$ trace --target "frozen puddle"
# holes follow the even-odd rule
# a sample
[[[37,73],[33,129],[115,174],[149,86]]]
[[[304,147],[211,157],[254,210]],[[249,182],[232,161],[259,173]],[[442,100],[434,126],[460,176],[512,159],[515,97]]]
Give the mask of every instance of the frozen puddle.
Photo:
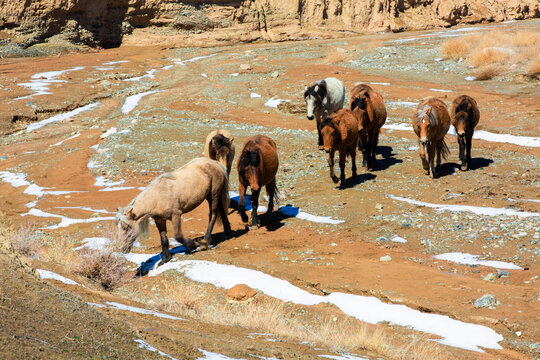
[[[71,118],[83,112],[91,110],[97,107],[100,103],[92,103],[75,109],[69,112],[59,114],[45,120],[35,123],[28,125],[25,131],[30,132],[40,128],[51,123],[66,120]]]
[[[123,114],[127,114],[133,110],[138,104],[142,97],[152,94],[160,92],[160,90],[152,90],[127,97],[123,106],[121,110]]]
[[[474,206],[463,205],[441,204],[435,204],[423,202],[401,197],[391,195],[387,195],[391,198],[395,200],[405,202],[416,205],[421,206],[432,208],[438,211],[462,212],[464,211],[471,212],[478,215],[497,216],[505,215],[507,216],[530,217],[534,217],[540,215],[539,213],[519,211],[511,209],[503,208],[482,207]]]
[[[49,90],[49,86],[53,83],[61,83],[68,82],[65,80],[61,80],[55,79],[59,76],[65,73],[84,69],[84,67],[73,67],[75,68],[64,70],[58,71],[54,71],[39,73],[32,75],[31,79],[29,83],[21,83],[17,84],[17,85],[29,88],[33,93],[30,95],[19,97],[13,100],[18,100],[25,99],[40,95],[52,94]]]
[[[242,283],[261,291],[267,295],[284,301],[302,305],[314,305],[322,303],[333,304],[346,314],[366,322],[373,324],[386,321],[402,326],[407,326],[422,332],[438,335],[443,338],[435,340],[439,343],[472,351],[483,352],[480,347],[492,349],[502,349],[498,342],[503,340],[502,336],[493,330],[485,326],[463,322],[443,315],[421,312],[402,305],[384,303],[377,298],[365,296],[341,293],[335,293],[325,296],[312,294],[293,285],[286,281],[255,270],[206,261],[195,260],[171,261],[149,272],[149,276],[156,276],[168,270],[177,270],[193,281],[212,284],[217,287],[229,289],[238,284]]]
[[[41,269],[36,269],[36,270],[40,276],[41,279],[50,279],[54,280],[59,281],[65,284],[86,287],[70,279],[56,273],[47,270]]]
[[[141,308],[126,305],[119,303],[106,301],[105,304],[101,304],[89,303],[90,305],[102,308],[109,308],[119,310],[128,311],[141,314],[150,315],[161,318],[169,319],[174,320],[181,320],[185,321],[186,319],[181,318],[174,316],[153,311]]]
[[[474,255],[466,253],[455,252],[453,253],[447,253],[434,256],[436,259],[454,262],[467,265],[479,265],[501,269],[522,270],[522,268],[512,263],[504,262],[500,261],[482,260],[478,260],[479,255]]]
[[[138,343],[140,348],[143,348],[147,350],[152,352],[156,352],[160,355],[168,358],[172,360],[179,360],[155,348],[144,341],[140,339],[135,339],[134,341]]]
[[[300,208],[289,205],[279,207],[276,211],[288,217],[295,217],[299,219],[305,220],[317,223],[330,224],[338,224],[344,222],[344,220],[331,219],[331,217],[323,216],[318,216],[303,212]],[[246,195],[245,200],[245,207],[246,211],[252,210],[251,199],[251,195]],[[235,192],[229,192],[230,198],[232,203],[238,204],[239,198],[239,194]],[[264,206],[259,205],[256,212],[266,212],[267,208]]]
[[[277,108],[280,103],[285,102],[289,102],[292,100],[280,99],[276,99],[273,97],[272,96],[264,105],[264,106],[272,108]]]
[[[94,217],[86,219],[74,219],[61,215],[54,214],[45,212],[39,209],[31,208],[29,212],[21,215],[22,216],[27,216],[29,215],[39,217],[52,217],[61,219],[60,223],[42,228],[45,229],[56,229],[70,226],[71,225],[81,223],[89,223],[101,221],[114,220],[114,217]]]

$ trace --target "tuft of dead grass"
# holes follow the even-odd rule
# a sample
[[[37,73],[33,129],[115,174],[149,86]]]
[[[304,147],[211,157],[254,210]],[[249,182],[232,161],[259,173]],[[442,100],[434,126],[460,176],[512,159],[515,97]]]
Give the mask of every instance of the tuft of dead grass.
[[[297,306],[290,305],[276,299],[265,296],[257,296],[250,302],[226,302],[221,298],[217,299],[202,286],[178,283],[174,284],[166,284],[160,290],[159,298],[154,302],[156,310],[161,310],[182,315],[194,316],[204,322],[217,324],[238,326],[255,332],[270,333],[279,338],[297,341],[307,340],[313,343],[324,346],[335,352],[349,352],[361,349],[374,352],[392,359],[417,360],[447,359],[452,357],[445,353],[441,345],[415,335],[415,340],[405,344],[398,344],[393,335],[388,335],[382,326],[370,325],[344,315],[333,315],[325,313],[312,312],[307,313]]]
[[[501,66],[493,65],[489,65],[482,67],[473,71],[471,75],[475,76],[476,80],[480,80],[480,81],[492,79],[494,77],[501,74],[504,70]]]
[[[110,291],[114,290],[123,285],[128,280],[128,267],[129,263],[123,257],[117,256],[117,254],[108,250],[102,251],[87,251],[82,254],[73,266],[73,271],[101,285],[105,290]]]
[[[455,38],[447,41],[441,46],[441,52],[448,57],[456,60],[461,58],[464,59],[477,70],[473,70],[473,74],[480,80],[486,80],[503,73],[517,75],[516,78],[520,78],[524,75],[531,77],[536,77],[536,72],[540,65],[535,65],[538,60],[538,53],[540,53],[540,34],[530,31],[510,31],[492,30],[492,31]]]
[[[44,234],[40,232],[34,224],[28,224],[20,226],[18,230],[9,229],[7,233],[8,240],[15,251],[20,254],[32,259],[40,259],[44,254]]]

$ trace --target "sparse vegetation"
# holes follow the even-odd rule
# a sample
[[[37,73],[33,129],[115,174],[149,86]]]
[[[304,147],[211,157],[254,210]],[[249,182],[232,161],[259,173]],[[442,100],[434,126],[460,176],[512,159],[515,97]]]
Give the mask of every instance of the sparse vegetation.
[[[88,251],[82,255],[74,266],[74,271],[99,284],[106,290],[111,291],[121,286],[127,280],[128,274],[127,268],[128,264],[125,259],[108,250],[102,251]]]
[[[18,230],[14,230],[8,227],[7,236],[9,241],[16,253],[23,255],[29,258],[40,258],[44,253],[44,237],[42,233],[40,233],[36,226],[32,224],[27,224],[25,225],[21,225]]]
[[[540,53],[540,34],[530,31],[521,31],[507,32],[499,30],[493,30],[488,32],[461,37],[450,40],[444,43],[441,50],[444,55],[455,60],[463,59],[476,69],[472,72],[477,80],[486,80],[502,74],[525,75],[535,78],[540,71],[540,61],[537,54]]]

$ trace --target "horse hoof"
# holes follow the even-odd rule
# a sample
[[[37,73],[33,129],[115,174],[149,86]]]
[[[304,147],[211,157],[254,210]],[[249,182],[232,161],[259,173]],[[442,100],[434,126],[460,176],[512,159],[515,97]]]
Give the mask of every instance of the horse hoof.
[[[467,171],[468,169],[468,165],[461,165],[460,168],[461,171]]]
[[[334,176],[335,177],[332,177],[333,182],[337,184],[339,182],[339,178],[338,178]]]
[[[319,145],[318,148],[319,150],[324,151],[324,146],[323,145]]]

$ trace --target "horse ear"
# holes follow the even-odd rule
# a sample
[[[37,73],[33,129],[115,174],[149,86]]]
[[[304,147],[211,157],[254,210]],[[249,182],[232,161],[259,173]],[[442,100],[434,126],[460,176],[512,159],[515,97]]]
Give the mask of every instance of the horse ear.
[[[133,209],[131,208],[125,213],[127,214],[125,214],[128,219],[133,220],[135,219],[135,215],[133,213]]]
[[[429,116],[432,110],[432,108],[430,107],[427,109],[425,114]]]
[[[469,102],[467,105],[467,110],[471,110],[472,106],[471,102],[470,104]]]

